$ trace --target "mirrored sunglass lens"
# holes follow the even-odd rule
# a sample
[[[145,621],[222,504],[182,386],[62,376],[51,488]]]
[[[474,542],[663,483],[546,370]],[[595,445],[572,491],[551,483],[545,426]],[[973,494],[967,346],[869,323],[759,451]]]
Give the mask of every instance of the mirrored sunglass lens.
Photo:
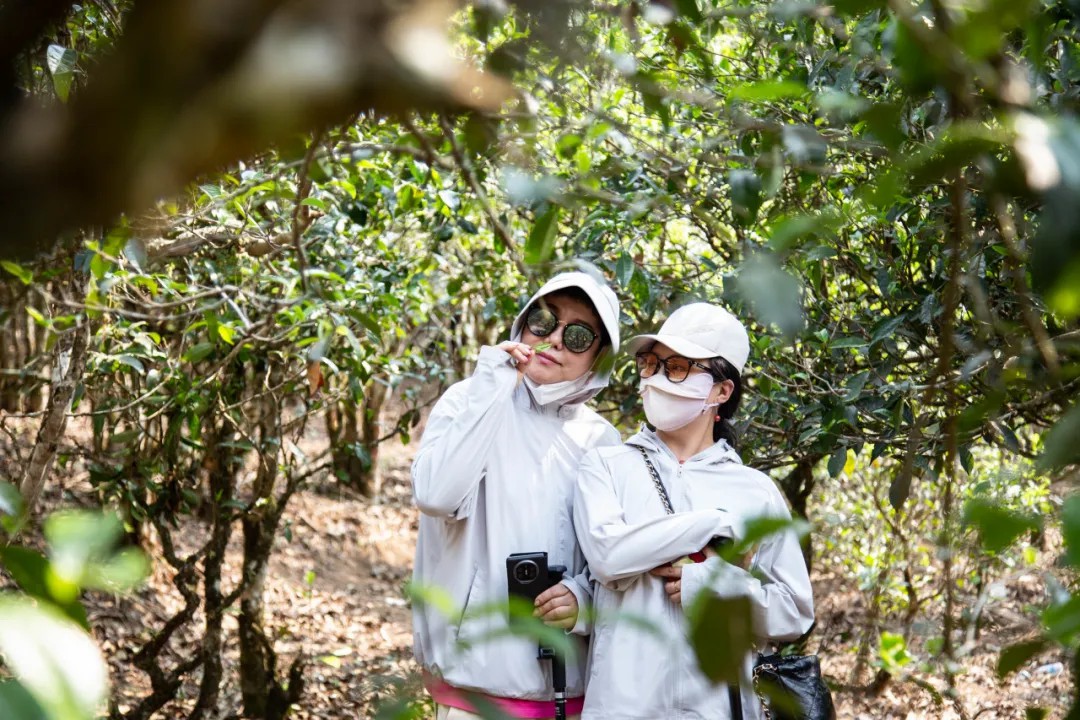
[[[554,314],[549,311],[542,308],[534,308],[529,314],[527,318],[527,324],[530,331],[534,334],[540,336],[545,336],[551,333],[555,328],[558,321]]]
[[[565,327],[563,337],[563,341],[567,348],[575,352],[582,352],[590,347],[594,339],[594,335],[591,330],[584,326],[571,324]]]
[[[675,357],[667,358],[666,365],[669,379],[673,381],[680,381],[687,377],[690,367],[689,361],[684,358]]]

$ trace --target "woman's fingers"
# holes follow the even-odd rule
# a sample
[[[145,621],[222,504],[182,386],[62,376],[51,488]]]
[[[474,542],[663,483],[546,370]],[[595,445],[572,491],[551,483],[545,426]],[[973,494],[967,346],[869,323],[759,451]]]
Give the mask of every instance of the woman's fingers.
[[[664,586],[665,591],[672,602],[677,605],[681,605],[681,580],[673,580],[665,583]]]
[[[655,568],[649,571],[652,576],[663,578],[681,578],[682,572],[682,566],[676,566],[667,565]]]
[[[510,341],[506,341],[495,346],[499,349],[507,352],[514,361],[520,367],[527,364],[535,352],[532,347],[525,343]]]
[[[566,585],[559,583],[546,590],[537,597],[535,604],[534,616],[541,618],[545,622],[562,627],[572,627],[578,612],[578,605],[576,597]]]
[[[567,596],[574,598],[572,591],[564,584],[560,582],[550,587],[538,595],[535,601],[534,605],[539,608],[548,602],[554,599]]]

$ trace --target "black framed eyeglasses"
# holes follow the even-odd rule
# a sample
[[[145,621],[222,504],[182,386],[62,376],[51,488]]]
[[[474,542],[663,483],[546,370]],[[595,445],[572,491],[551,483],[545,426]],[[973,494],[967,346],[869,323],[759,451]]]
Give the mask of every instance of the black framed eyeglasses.
[[[663,359],[651,351],[645,351],[634,355],[638,371],[642,378],[652,377],[662,367],[667,378],[673,383],[679,383],[685,380],[690,373],[691,367],[696,367],[711,373],[711,369],[706,365],[678,355],[673,355]]]
[[[555,331],[560,325],[564,326],[562,337],[562,344],[570,351],[576,353],[584,353],[590,348],[599,336],[593,329],[586,325],[577,322],[565,323],[560,321],[553,311],[543,307],[537,306],[529,311],[526,318],[526,325],[531,333],[539,337],[546,337]]]

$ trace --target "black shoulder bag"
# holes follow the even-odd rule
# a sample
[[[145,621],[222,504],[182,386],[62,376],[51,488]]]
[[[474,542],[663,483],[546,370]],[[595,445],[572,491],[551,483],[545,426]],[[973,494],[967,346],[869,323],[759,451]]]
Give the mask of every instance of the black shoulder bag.
[[[753,682],[755,691],[762,704],[766,720],[835,720],[836,715],[830,692],[822,678],[818,656],[812,655],[774,653],[757,657],[753,670]],[[635,446],[641,453],[667,514],[675,514],[668,494],[658,473],[643,447]],[[733,720],[743,720],[742,704],[738,684],[728,685]],[[813,624],[806,634],[790,645],[801,649],[815,628]]]

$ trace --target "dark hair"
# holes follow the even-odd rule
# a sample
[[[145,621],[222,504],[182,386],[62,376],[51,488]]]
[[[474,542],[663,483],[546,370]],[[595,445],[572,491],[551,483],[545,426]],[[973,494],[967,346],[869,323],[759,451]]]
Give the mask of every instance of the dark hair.
[[[577,301],[589,307],[595,315],[599,325],[598,331],[601,351],[605,348],[611,348],[612,345],[610,337],[598,310],[588,294],[580,287],[572,286],[566,288],[553,291],[537,299],[533,305],[539,304],[544,298],[555,297],[561,297]],[[527,310],[531,310],[533,306],[531,305]]]
[[[736,432],[731,420],[738,408],[741,401],[742,391],[741,377],[737,370],[727,361],[719,356],[709,359],[710,372],[716,381],[731,380],[735,386],[729,399],[717,408],[717,414],[720,419],[713,424],[713,442],[723,439],[734,448],[737,440]]]

